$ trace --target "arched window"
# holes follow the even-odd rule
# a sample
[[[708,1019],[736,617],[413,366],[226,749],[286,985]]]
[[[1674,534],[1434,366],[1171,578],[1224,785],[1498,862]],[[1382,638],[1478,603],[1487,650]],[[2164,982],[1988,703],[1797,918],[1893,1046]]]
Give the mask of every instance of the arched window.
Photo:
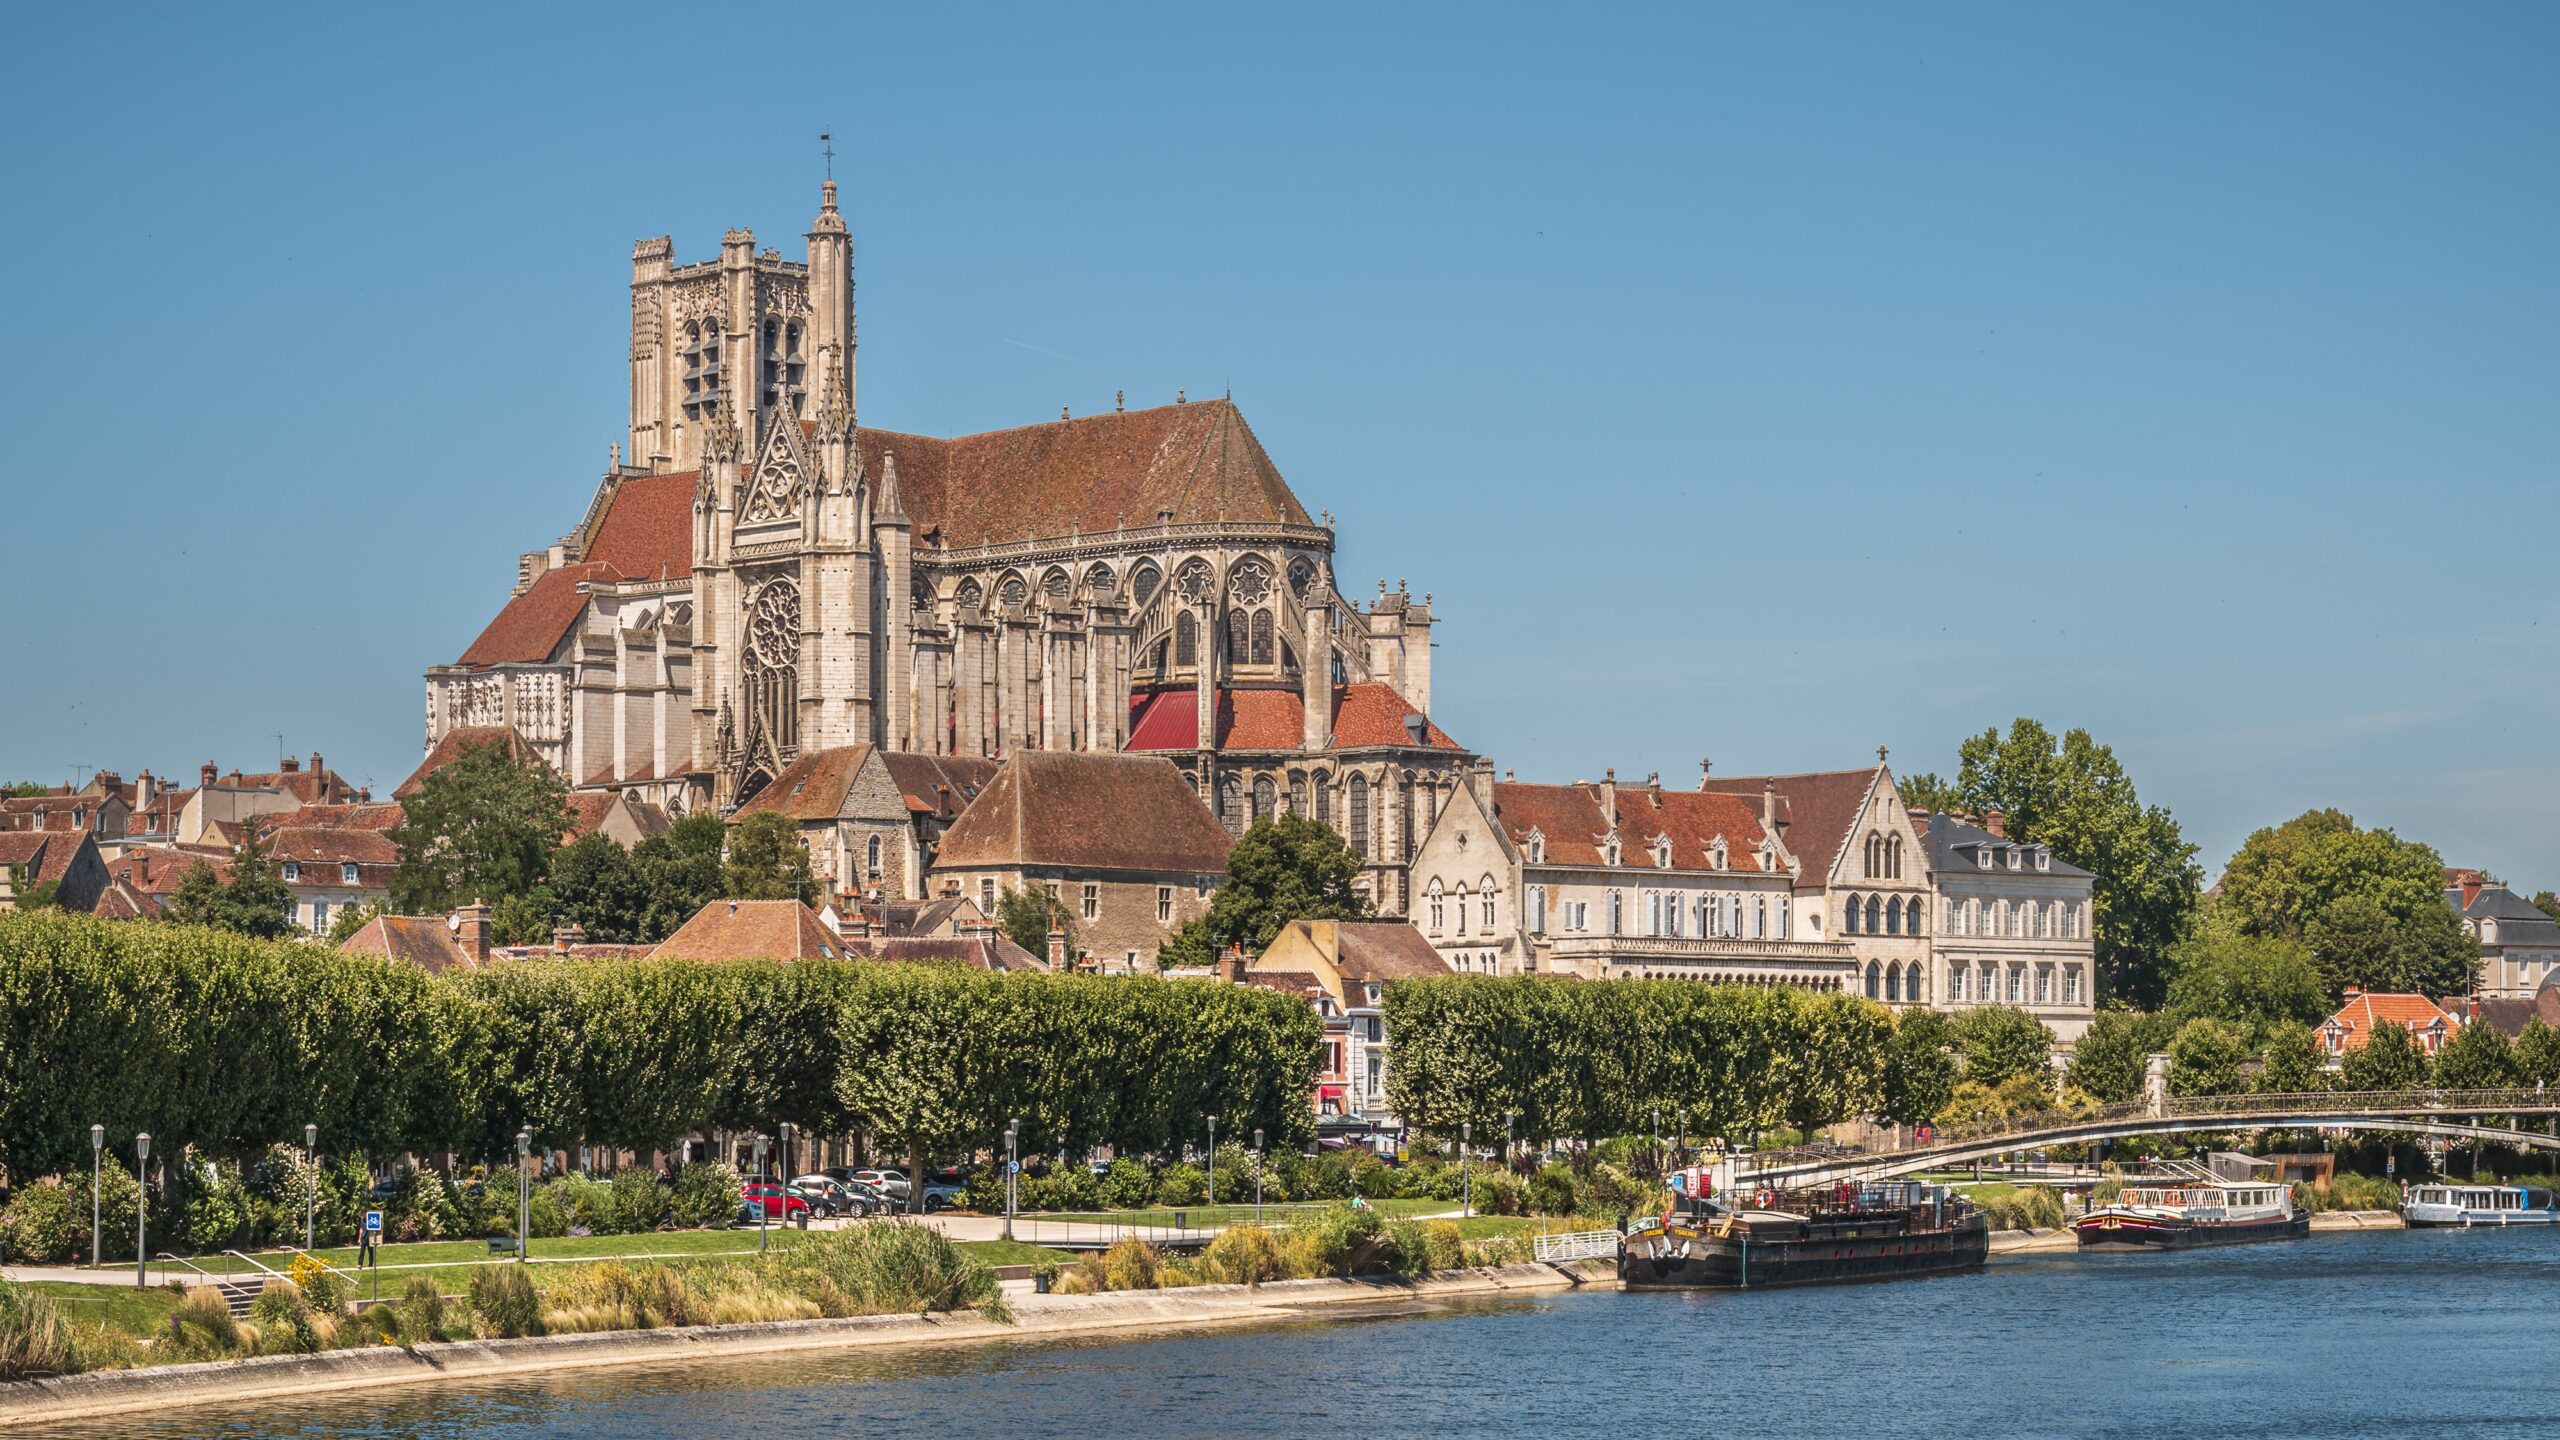
[[[1455,925],[1456,933],[1462,936],[1467,933],[1469,914],[1469,888],[1461,882],[1455,893]]]
[[[1276,788],[1273,781],[1266,775],[1255,779],[1253,790],[1253,819],[1259,821],[1272,818],[1275,812],[1276,800]]]
[[[1621,934],[1623,923],[1623,904],[1621,892],[1613,890],[1608,893],[1606,905],[1607,933],[1612,935]]]
[[[1251,623],[1252,663],[1258,666],[1267,666],[1275,663],[1275,623],[1272,613],[1266,609],[1254,613]]]
[[[881,874],[883,867],[883,845],[880,836],[874,835],[868,838],[866,845],[866,875],[876,877]]]
[[[1194,614],[1186,608],[1176,616],[1174,633],[1173,662],[1179,666],[1195,666],[1198,662],[1198,627]]]
[[[1777,898],[1776,907],[1776,938],[1783,940],[1789,938],[1791,901],[1789,896],[1782,895]]]
[[[1886,843],[1886,870],[1889,878],[1900,878],[1902,873],[1901,866],[1902,845],[1900,835],[1890,836]]]
[[[1873,934],[1879,933],[1882,913],[1880,896],[1869,895],[1866,904],[1865,925],[1867,933]]]
[[[1162,580],[1161,572],[1152,565],[1142,565],[1134,574],[1131,581],[1133,606],[1144,607],[1160,587]]]
[[[1307,777],[1302,773],[1293,773],[1289,781],[1289,809],[1291,814],[1303,816],[1309,814],[1308,803]]]
[[[1426,911],[1429,928],[1436,932],[1445,927],[1444,894],[1441,882],[1435,877],[1428,886]]]
[[[1330,827],[1335,824],[1331,809],[1332,783],[1328,773],[1318,772],[1312,779],[1311,802],[1311,815]]]
[[[1882,999],[1882,970],[1880,965],[1871,961],[1865,971],[1865,992],[1868,999]]]
[[[1851,934],[1859,933],[1862,914],[1862,900],[1854,893],[1849,896],[1845,907],[1844,924],[1844,933]]]
[[[1887,901],[1884,919],[1883,934],[1900,934],[1902,927],[1902,905],[1899,897],[1893,897]]]
[[[1356,858],[1366,860],[1370,852],[1370,802],[1369,787],[1366,777],[1355,773],[1348,782],[1349,830],[1349,843]]]
[[[1229,775],[1220,782],[1220,811],[1223,822],[1232,835],[1241,835],[1245,824],[1243,789],[1237,777]]]
[[[1902,972],[1900,965],[1887,966],[1884,973],[1885,1000],[1890,1003],[1898,1003],[1903,999]]]
[[[1755,895],[1753,909],[1753,938],[1766,938],[1768,934],[1768,897]]]

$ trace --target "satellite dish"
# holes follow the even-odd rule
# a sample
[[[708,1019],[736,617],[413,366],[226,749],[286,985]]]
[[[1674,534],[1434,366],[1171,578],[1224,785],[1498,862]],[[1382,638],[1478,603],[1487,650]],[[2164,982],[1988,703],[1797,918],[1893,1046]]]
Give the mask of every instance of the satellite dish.
[[[448,926],[449,932],[458,935],[461,928],[461,921],[458,913],[448,915]]]

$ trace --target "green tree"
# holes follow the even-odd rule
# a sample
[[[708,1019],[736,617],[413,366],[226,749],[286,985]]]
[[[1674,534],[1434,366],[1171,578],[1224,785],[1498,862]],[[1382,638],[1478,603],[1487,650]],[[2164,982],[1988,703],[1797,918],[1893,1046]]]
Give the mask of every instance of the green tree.
[[[2351,984],[2374,990],[2445,995],[2469,990],[2477,961],[2476,949],[2443,899],[2442,859],[2433,848],[2380,828],[2366,829],[2337,809],[2322,809],[2252,833],[2226,866],[2215,906],[2217,923],[2239,934],[2300,940],[2309,945],[2323,972],[2333,1002]]]
[[[2241,1069],[2249,1054],[2247,1039],[2238,1027],[2213,1019],[2199,1017],[2183,1023],[2170,1042],[2171,1067],[2169,1080],[2172,1095],[2205,1096],[2238,1093],[2242,1088]]]
[[[41,797],[51,793],[50,787],[36,781],[19,781],[0,784],[0,798],[32,798]]]
[[[183,876],[167,907],[169,917],[181,923],[205,925],[260,939],[281,939],[296,932],[291,919],[291,897],[267,841],[252,827],[249,836],[235,850],[226,880],[210,864],[198,863]]]
[[[1997,1005],[1978,1007],[1958,1012],[1951,1023],[1964,1063],[1963,1079],[1995,1089],[2016,1076],[2030,1076],[2050,1088],[2050,1064],[2054,1035],[2039,1019],[2017,1007]]]
[[[635,944],[652,942],[647,919],[651,898],[640,862],[628,850],[599,831],[591,831],[559,849],[550,862],[550,912],[556,923],[581,927],[590,941],[602,944]]]
[[[2330,1077],[2325,1068],[2328,1057],[2312,1028],[2306,1025],[2283,1025],[2275,1027],[2265,1039],[2264,1056],[2256,1087],[2259,1092],[2273,1094],[2304,1094],[2329,1088]]]
[[[1253,824],[1230,851],[1226,882],[1217,892],[1200,934],[1213,953],[1237,944],[1254,953],[1266,948],[1286,923],[1302,919],[1367,920],[1372,915],[1368,901],[1352,886],[1359,866],[1346,844],[1332,828],[1309,817],[1285,814]]]
[[[2278,1026],[2314,1023],[2330,1012],[2321,973],[2308,947],[2291,940],[2208,932],[2182,941],[2171,950],[2168,1009],[2181,1020],[2203,1017],[2232,1022],[2254,1043]]]
[[[2035,720],[2020,717],[2004,737],[1996,726],[1961,743],[1959,773],[1952,792],[1932,776],[1921,777],[1937,809],[2002,809],[2008,836],[2050,847],[2057,858],[2093,872],[2093,932],[2099,967],[2107,979],[2107,993],[2133,1006],[2156,1006],[2164,1000],[2166,952],[2188,929],[2202,883],[2194,851],[2166,809],[2142,806],[2132,782],[2109,747],[2098,744],[2086,730],[2071,729],[2058,738]]]
[[[2556,920],[2560,920],[2560,894],[2550,889],[2544,889],[2532,896],[2531,903]]]
[[[637,943],[655,943],[663,940],[714,900],[722,898],[722,865],[728,830],[718,815],[704,812],[677,819],[666,832],[642,841],[631,853],[647,899]]]
[[[1936,813],[1948,813],[1965,809],[1965,802],[1961,789],[1934,773],[1922,772],[1897,778],[1897,787],[1907,809]]]
[[[2506,1036],[2491,1024],[2477,1021],[2459,1026],[2446,1041],[2435,1061],[2434,1084],[2447,1089],[2495,1089],[2517,1085],[2524,1077],[2515,1049]]]
[[[811,877],[808,853],[793,819],[780,811],[755,811],[729,828],[726,860],[721,871],[722,898],[744,900],[794,899],[813,906],[819,903],[821,889]]]
[[[2474,986],[2479,950],[2448,906],[2435,902],[2403,919],[2392,918],[2380,900],[2368,894],[2351,893],[2332,901],[2312,916],[2306,927],[2306,940],[2317,960],[2330,998],[2341,997],[2349,985],[2381,993],[2423,993],[2433,998],[2469,992]]]
[[[390,904],[400,914],[432,914],[469,902],[497,904],[509,897],[527,896],[545,880],[553,853],[571,824],[560,777],[539,758],[493,742],[465,748],[455,760],[427,775],[417,795],[404,803],[402,822],[388,832],[402,857],[390,884]]]
[[[2554,1029],[2537,1017],[2529,1020],[2514,1044],[2513,1051],[2520,1082],[2560,1087],[2560,1029]]]
[[[333,916],[325,939],[327,944],[334,948],[342,945],[384,912],[379,901],[368,901],[341,907]]]
[[[2386,1022],[2375,1027],[2364,1045],[2347,1050],[2342,1061],[2342,1083],[2346,1089],[2356,1091],[2387,1091],[2419,1088],[2426,1080],[2428,1064],[2425,1052],[2402,1025]]]
[[[1895,1020],[1892,1037],[1888,1044],[1883,1074],[1883,1117],[1899,1124],[1915,1124],[1930,1119],[1951,1102],[1961,1064],[1954,1027],[1944,1013],[1923,1008],[1903,1011]]]
[[[52,880],[28,881],[26,865],[11,866],[12,887],[16,908],[28,911],[65,908],[60,904],[60,882]]]
[[[2111,1010],[2100,1012],[2074,1048],[2067,1073],[2069,1083],[2105,1103],[2125,1103],[2142,1097],[2149,1055],[2164,1052],[2175,1031],[2175,1022],[2166,1014]]]
[[[1044,888],[1035,886],[1023,890],[1007,892],[999,897],[995,922],[999,930],[1017,945],[1035,956],[1045,958],[1048,953],[1048,935],[1053,924],[1064,933],[1066,953],[1071,957],[1077,953],[1077,931],[1067,906]]]

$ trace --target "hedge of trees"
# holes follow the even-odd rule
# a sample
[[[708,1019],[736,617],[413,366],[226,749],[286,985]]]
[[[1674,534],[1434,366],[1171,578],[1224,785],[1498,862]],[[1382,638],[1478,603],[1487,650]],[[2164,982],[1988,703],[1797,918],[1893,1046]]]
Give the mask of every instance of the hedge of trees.
[[[955,1159],[999,1143],[1007,1118],[1020,1117],[1026,1153],[1109,1146],[1133,1154],[1174,1149],[1202,1134],[1209,1113],[1228,1134],[1260,1126],[1274,1145],[1305,1143],[1322,1023],[1302,1001],[1258,988],[1136,978],[988,974],[958,966],[838,962],[521,961],[434,978],[405,963],[205,928],[25,913],[0,915],[0,1168],[15,1180],[88,1169],[90,1124],[106,1125],[110,1147],[129,1156],[136,1130],[153,1134],[155,1160],[189,1146],[199,1155],[250,1161],[316,1123],[324,1152],[507,1158],[523,1125],[544,1145],[666,1149],[690,1133],[798,1126],[811,1135],[865,1134],[903,1154]]]

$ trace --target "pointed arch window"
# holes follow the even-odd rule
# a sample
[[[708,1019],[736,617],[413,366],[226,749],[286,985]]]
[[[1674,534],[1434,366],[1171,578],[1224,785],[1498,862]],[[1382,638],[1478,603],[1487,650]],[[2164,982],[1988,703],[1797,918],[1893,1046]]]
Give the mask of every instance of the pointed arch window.
[[[1251,621],[1251,663],[1258,666],[1268,666],[1275,663],[1276,653],[1275,620],[1269,609],[1254,612]]]
[[[1902,902],[1898,896],[1889,900],[1885,912],[1885,920],[1883,933],[1890,935],[1900,934],[1902,930]]]
[[[1228,645],[1228,658],[1231,663],[1242,663],[1248,661],[1250,654],[1250,614],[1241,610],[1230,610],[1227,615]]]
[[[1370,788],[1366,777],[1355,773],[1348,782],[1349,842],[1355,857],[1364,861],[1369,857],[1371,845],[1370,826]]]
[[[1230,775],[1220,782],[1220,810],[1223,822],[1231,835],[1241,835],[1244,828],[1244,790],[1237,777]]]
[[[1492,875],[1486,874],[1480,879],[1479,888],[1480,921],[1483,929],[1490,933],[1496,924],[1495,883]]]
[[[1462,882],[1457,888],[1455,894],[1455,905],[1456,933],[1462,937],[1467,933],[1468,927],[1470,893],[1468,886]]]
[[[1903,997],[1902,971],[1899,965],[1886,967],[1884,974],[1885,993],[1883,997],[1888,1003],[1900,1003]]]
[[[1882,968],[1878,963],[1870,962],[1866,969],[1864,980],[1866,997],[1872,999],[1882,999]]]
[[[1862,899],[1854,893],[1848,897],[1844,912],[1844,934],[1859,934],[1862,915]]]
[[[1436,933],[1445,928],[1444,891],[1441,881],[1435,877],[1430,883],[1427,892],[1426,914],[1429,928]]]
[[[1288,805],[1290,814],[1303,816],[1308,814],[1308,798],[1307,777],[1302,773],[1295,773],[1290,776]]]
[[[1273,818],[1276,805],[1276,787],[1269,776],[1256,777],[1253,787],[1253,806],[1252,819],[1257,822]]]
[[[883,871],[883,843],[881,837],[873,835],[866,841],[866,875],[870,877],[878,877]]]
[[[1186,609],[1176,616],[1173,644],[1173,663],[1178,666],[1196,666],[1198,662],[1198,627],[1196,618],[1192,612]]]
[[[1329,773],[1319,772],[1311,779],[1311,815],[1331,828],[1335,823],[1331,806],[1332,785]]]
[[[1870,895],[1867,899],[1866,905],[1865,924],[1867,933],[1871,934],[1880,933],[1880,927],[1882,914],[1881,897]]]

